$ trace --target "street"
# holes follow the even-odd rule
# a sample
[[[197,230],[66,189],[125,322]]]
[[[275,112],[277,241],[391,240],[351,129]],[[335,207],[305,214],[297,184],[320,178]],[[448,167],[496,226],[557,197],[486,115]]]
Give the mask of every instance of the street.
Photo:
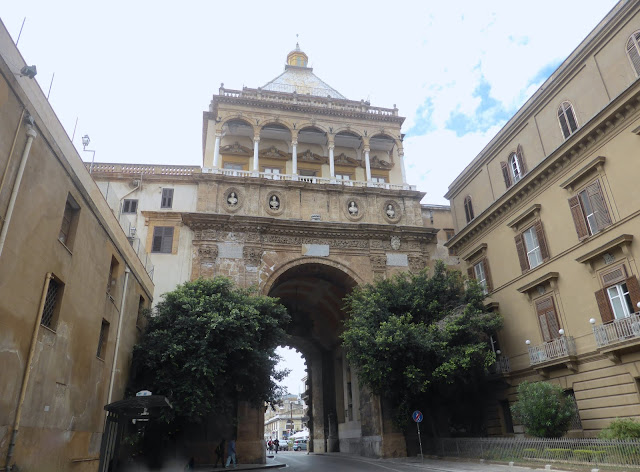
[[[372,459],[359,456],[343,454],[308,454],[302,451],[290,451],[286,452],[279,452],[275,457],[267,459],[267,464],[286,464],[288,470],[292,472],[320,472],[324,471],[339,472],[365,472],[377,471],[406,472],[410,471],[451,472],[503,472],[530,471],[534,469],[526,467],[510,467],[506,465],[489,464],[474,462],[462,462],[426,459],[422,462],[415,458],[389,459]],[[536,470],[545,470],[543,466]]]

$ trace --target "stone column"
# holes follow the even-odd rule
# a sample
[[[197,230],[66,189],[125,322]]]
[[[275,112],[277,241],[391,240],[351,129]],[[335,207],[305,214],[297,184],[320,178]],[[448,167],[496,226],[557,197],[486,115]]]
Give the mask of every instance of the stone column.
[[[253,165],[253,171],[255,172],[259,172],[259,159],[258,155],[259,149],[259,145],[260,137],[255,135],[254,140],[254,144]]]
[[[335,178],[334,154],[334,148],[335,146],[333,142],[329,142],[329,157],[330,175],[332,179]]]
[[[404,153],[402,148],[398,149],[398,155],[401,171],[403,185],[406,185],[407,183],[406,177],[406,173],[404,161]]]
[[[297,163],[297,146],[298,142],[297,139],[297,135],[292,141],[292,172],[293,176],[298,174]]]
[[[215,139],[214,149],[213,164],[213,168],[219,168],[219,157],[220,145],[221,135],[217,133],[216,132]]]
[[[370,155],[370,148],[367,144],[364,148],[365,158],[365,162],[366,178],[367,182],[371,182],[370,158],[369,153]]]

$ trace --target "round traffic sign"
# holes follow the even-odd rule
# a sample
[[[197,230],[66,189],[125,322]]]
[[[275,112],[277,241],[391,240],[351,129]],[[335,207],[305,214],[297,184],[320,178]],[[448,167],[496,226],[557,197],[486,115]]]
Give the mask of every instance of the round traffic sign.
[[[423,415],[421,411],[417,410],[413,412],[412,417],[414,422],[419,423],[423,421]]]

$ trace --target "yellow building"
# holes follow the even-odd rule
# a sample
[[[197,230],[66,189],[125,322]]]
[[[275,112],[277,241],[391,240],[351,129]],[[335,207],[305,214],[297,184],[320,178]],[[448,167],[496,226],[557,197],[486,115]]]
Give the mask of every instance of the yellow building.
[[[515,387],[524,380],[547,380],[560,385],[577,400],[580,418],[574,425],[574,435],[594,436],[615,417],[640,417],[640,318],[637,305],[640,300],[639,272],[640,194],[638,183],[640,144],[640,2],[623,0],[612,10],[467,167],[450,186],[446,196],[450,201],[457,233],[447,244],[466,266],[469,276],[483,284],[488,294],[488,304],[504,316],[504,328],[498,335],[499,370],[505,382],[496,382],[496,397],[488,408],[489,434],[497,435],[513,432],[508,406],[515,400]]]
[[[24,471],[97,471],[105,415],[104,406],[123,397],[133,348],[144,320],[139,312],[151,303],[154,286],[150,277],[88,172],[33,76],[34,70],[27,67],[4,26],[0,23],[0,418],[0,471],[15,466]]]

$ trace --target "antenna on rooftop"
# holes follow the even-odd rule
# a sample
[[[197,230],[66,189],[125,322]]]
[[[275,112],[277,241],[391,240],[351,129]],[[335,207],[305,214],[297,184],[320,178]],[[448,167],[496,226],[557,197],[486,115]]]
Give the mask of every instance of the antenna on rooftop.
[[[19,33],[15,44],[18,46],[18,43],[20,39],[21,35],[26,19],[26,17],[24,17]]]

